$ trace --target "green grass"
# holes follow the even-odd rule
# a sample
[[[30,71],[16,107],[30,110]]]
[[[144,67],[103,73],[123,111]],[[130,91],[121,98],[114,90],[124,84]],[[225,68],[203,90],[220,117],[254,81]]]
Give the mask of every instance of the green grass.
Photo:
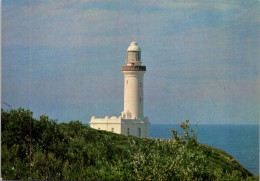
[[[78,121],[73,121],[67,124],[63,123],[59,124],[45,116],[35,119],[29,110],[18,109],[7,112],[2,110],[2,178],[8,180],[98,180],[258,180],[258,176],[254,175],[246,169],[230,155],[219,149],[197,143],[195,136],[179,137],[180,141],[168,141],[160,139],[136,138],[138,137],[120,135],[109,132],[92,129]],[[181,126],[186,126],[183,122]]]

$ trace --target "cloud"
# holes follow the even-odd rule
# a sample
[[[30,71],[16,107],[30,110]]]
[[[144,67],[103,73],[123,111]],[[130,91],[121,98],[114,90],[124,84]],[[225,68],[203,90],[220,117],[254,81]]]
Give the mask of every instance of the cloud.
[[[106,47],[114,38],[121,42],[132,37],[145,40],[156,37],[165,38],[170,34],[177,33],[181,33],[197,26],[203,30],[205,26],[224,26],[234,19],[228,14],[221,18],[223,13],[219,11],[209,14],[212,10],[210,9],[228,11],[230,8],[236,17],[236,22],[243,23],[235,10],[239,4],[235,3],[223,3],[216,1],[208,3],[189,1],[178,1],[174,2],[170,1],[164,1],[159,3],[156,1],[144,1],[133,3],[129,8],[123,7],[127,5],[123,3],[119,5],[117,1],[113,1],[109,7],[118,7],[114,10],[105,7],[103,2],[99,2],[75,0],[73,1],[32,1],[31,7],[27,5],[15,7],[3,6],[3,46],[22,45],[30,38],[21,36],[19,34],[28,34],[30,31],[34,46],[74,47],[83,46],[93,46],[96,42],[99,46],[102,42]],[[144,8],[147,8],[151,10],[147,12]],[[252,17],[257,14],[251,14]],[[245,22],[249,18],[245,18]],[[16,9],[14,12],[12,9]]]
[[[7,3],[2,6],[2,17],[3,77],[3,98],[15,105],[28,105],[28,99],[22,97],[31,93],[33,108],[38,112],[44,112],[62,120],[75,116],[83,120],[90,118],[94,114],[119,113],[122,109],[122,99],[123,95],[121,67],[124,63],[127,47],[134,38],[142,48],[142,59],[147,68],[145,76],[145,95],[147,115],[151,116],[154,120],[161,120],[161,115],[166,115],[162,121],[167,122],[168,117],[183,118],[185,114],[200,118],[206,122],[208,118],[215,120],[225,117],[228,111],[232,112],[231,117],[238,111],[241,118],[255,120],[257,115],[255,110],[250,117],[250,110],[246,106],[259,107],[259,103],[250,100],[257,100],[259,87],[256,82],[259,77],[259,37],[258,33],[259,17],[258,7],[254,2],[246,3],[242,1],[173,1],[145,1],[125,2],[113,1],[109,2],[76,0],[60,1],[47,0],[49,1],[33,1],[23,4]],[[31,74],[32,91],[27,90]],[[30,51],[31,46],[31,63],[28,58]],[[214,112],[214,117],[210,117],[210,112]],[[160,111],[158,107],[165,107]]]
[[[165,9],[170,9],[174,10],[183,9],[192,9],[198,11],[204,10],[207,9],[211,9],[215,10],[224,11],[232,9],[237,8],[239,7],[239,3],[233,3],[236,1],[228,1],[230,2],[222,1],[211,1],[199,0],[195,1],[191,0],[184,0],[186,1],[181,0],[171,1],[165,0],[161,1],[151,0],[147,0],[143,1],[144,0],[137,2],[145,6],[159,7]]]

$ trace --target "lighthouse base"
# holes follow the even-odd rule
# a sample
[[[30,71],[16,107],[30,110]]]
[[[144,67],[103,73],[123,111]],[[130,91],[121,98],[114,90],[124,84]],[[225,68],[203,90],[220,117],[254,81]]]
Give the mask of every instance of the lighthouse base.
[[[136,136],[142,138],[147,137],[148,139],[149,135],[149,127],[150,123],[148,118],[146,116],[143,120],[137,119],[123,119],[121,116],[117,117],[114,116],[110,118],[107,116],[104,118],[97,118],[94,116],[92,116],[90,123],[90,127],[99,130],[103,130],[112,132],[125,135],[131,135]]]

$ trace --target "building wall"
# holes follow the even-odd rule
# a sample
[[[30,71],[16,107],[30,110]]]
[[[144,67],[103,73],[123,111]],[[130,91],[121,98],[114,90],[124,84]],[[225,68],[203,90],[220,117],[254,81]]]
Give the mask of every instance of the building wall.
[[[90,123],[90,127],[95,129],[100,130],[110,131],[116,133],[121,134],[121,117],[112,117],[110,119],[107,115],[105,118],[95,118],[95,116],[92,116]]]
[[[143,79],[144,71],[123,71],[124,75],[124,112],[130,111],[131,117],[123,117],[127,119],[143,119]]]
[[[134,136],[143,138],[144,137],[149,137],[149,122],[145,122],[138,120],[122,120],[122,123],[121,134],[126,135],[132,135]],[[129,129],[129,134],[128,132]]]
[[[105,118],[95,118],[93,115],[90,122],[90,127],[99,130],[103,130],[113,132],[119,134],[128,135],[132,135],[138,137],[149,137],[149,123],[148,119],[144,121],[142,121],[135,119],[136,120],[128,119],[122,119],[121,116],[117,117],[113,117],[109,118],[107,115]]]

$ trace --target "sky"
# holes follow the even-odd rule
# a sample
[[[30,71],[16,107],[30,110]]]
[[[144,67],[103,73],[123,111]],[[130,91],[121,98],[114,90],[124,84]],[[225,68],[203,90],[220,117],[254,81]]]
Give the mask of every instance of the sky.
[[[2,25],[1,90],[2,108],[6,110],[22,108],[31,110],[36,118],[43,114],[62,123],[77,119],[87,124],[93,115],[99,118],[107,116],[120,116],[123,109],[123,74],[120,68],[125,64],[126,56],[126,50],[131,41],[136,41],[142,50],[142,62],[147,68],[144,78],[144,115],[149,117],[151,124],[175,124],[189,119],[191,123],[208,124],[259,124],[259,94],[260,90],[259,59],[260,1],[254,0],[235,0],[223,1],[219,0],[161,1],[154,0],[132,1],[50,0],[2,0]]]

